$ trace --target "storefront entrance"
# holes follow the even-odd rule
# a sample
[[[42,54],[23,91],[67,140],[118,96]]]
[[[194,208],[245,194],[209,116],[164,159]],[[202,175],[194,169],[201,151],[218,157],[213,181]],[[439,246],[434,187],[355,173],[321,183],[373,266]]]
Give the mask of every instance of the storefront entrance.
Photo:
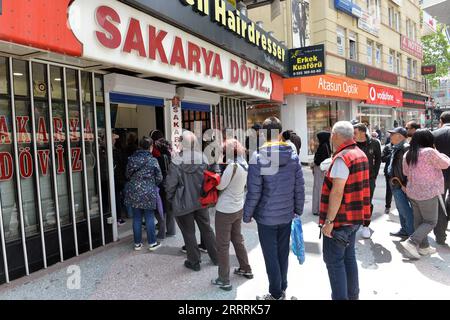
[[[123,189],[119,182],[121,177],[125,179],[125,172],[127,163],[127,159],[138,147],[138,141],[144,136],[148,136],[152,130],[159,130],[164,134],[164,111],[163,107],[158,106],[129,104],[122,102],[120,103],[111,103],[111,120],[112,130],[118,137],[114,146],[113,159],[115,166],[114,175],[115,173],[115,188],[120,190],[115,191],[116,200],[117,220],[123,220],[125,223],[118,224],[118,237],[120,239],[132,234],[132,217],[123,204]],[[133,102],[131,98],[129,102]]]

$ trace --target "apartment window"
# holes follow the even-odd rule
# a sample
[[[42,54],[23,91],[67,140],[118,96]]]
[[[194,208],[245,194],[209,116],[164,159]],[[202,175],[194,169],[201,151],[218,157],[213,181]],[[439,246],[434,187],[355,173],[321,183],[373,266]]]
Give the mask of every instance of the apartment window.
[[[398,32],[402,31],[401,30],[401,16],[400,11],[399,13],[398,11],[394,13],[395,29]]]
[[[412,62],[412,78],[415,79],[417,78],[417,62],[418,61],[414,60]]]
[[[374,64],[373,63],[373,49],[374,45],[372,41],[367,41],[367,63],[370,65]]]
[[[399,76],[401,73],[401,54],[399,53],[397,53],[396,60],[396,72]]]
[[[413,23],[412,26],[411,39],[415,40],[416,42],[417,38],[417,27],[416,23]]]
[[[349,59],[353,60],[357,60],[357,35],[353,32],[349,32]]]
[[[395,17],[394,8],[392,7],[388,7],[388,12],[389,26],[392,28],[394,28],[395,22]]]
[[[407,76],[408,78],[412,78],[412,60],[411,58],[407,58]]]
[[[406,34],[409,39],[415,40],[416,34],[416,24],[414,23],[409,19],[407,19],[406,22]]]
[[[377,66],[381,66],[381,60],[382,50],[382,46],[379,44],[377,44],[376,47],[376,51],[375,56],[376,64]]]
[[[388,63],[389,71],[394,72],[394,66],[395,56],[395,52],[393,50],[389,50],[389,54]]]
[[[337,53],[342,56],[345,56],[345,29],[341,27],[337,27]]]

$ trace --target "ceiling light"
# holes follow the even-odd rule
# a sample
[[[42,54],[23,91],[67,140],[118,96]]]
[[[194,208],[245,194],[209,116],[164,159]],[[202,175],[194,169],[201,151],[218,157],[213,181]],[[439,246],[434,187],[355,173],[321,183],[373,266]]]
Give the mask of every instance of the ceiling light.
[[[23,73],[15,72],[12,74],[15,76],[23,76]]]

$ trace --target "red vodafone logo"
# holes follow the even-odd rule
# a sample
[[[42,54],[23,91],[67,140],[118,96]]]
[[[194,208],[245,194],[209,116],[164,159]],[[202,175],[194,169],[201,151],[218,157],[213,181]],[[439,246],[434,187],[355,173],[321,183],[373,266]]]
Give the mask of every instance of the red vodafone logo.
[[[370,84],[369,87],[369,102],[372,104],[381,105],[385,105],[389,106],[398,107],[402,106],[403,100],[402,91],[396,89]]]

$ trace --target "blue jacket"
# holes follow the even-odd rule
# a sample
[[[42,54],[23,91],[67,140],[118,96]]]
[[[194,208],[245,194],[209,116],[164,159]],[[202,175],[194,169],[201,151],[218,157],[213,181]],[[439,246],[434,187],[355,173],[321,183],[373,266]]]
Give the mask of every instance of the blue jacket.
[[[299,157],[288,144],[280,142],[266,144],[259,149],[259,153],[255,152],[250,161],[247,182],[247,192],[244,210],[243,222],[249,222],[253,217],[259,224],[270,225],[277,225],[290,223],[294,217],[294,213],[300,216],[303,212],[305,198],[304,181],[302,170]]]
[[[125,205],[141,209],[156,209],[156,199],[158,192],[157,186],[161,183],[163,178],[158,162],[149,151],[139,150],[129,157],[126,172],[126,178],[129,180],[126,185],[124,193],[124,201]]]

